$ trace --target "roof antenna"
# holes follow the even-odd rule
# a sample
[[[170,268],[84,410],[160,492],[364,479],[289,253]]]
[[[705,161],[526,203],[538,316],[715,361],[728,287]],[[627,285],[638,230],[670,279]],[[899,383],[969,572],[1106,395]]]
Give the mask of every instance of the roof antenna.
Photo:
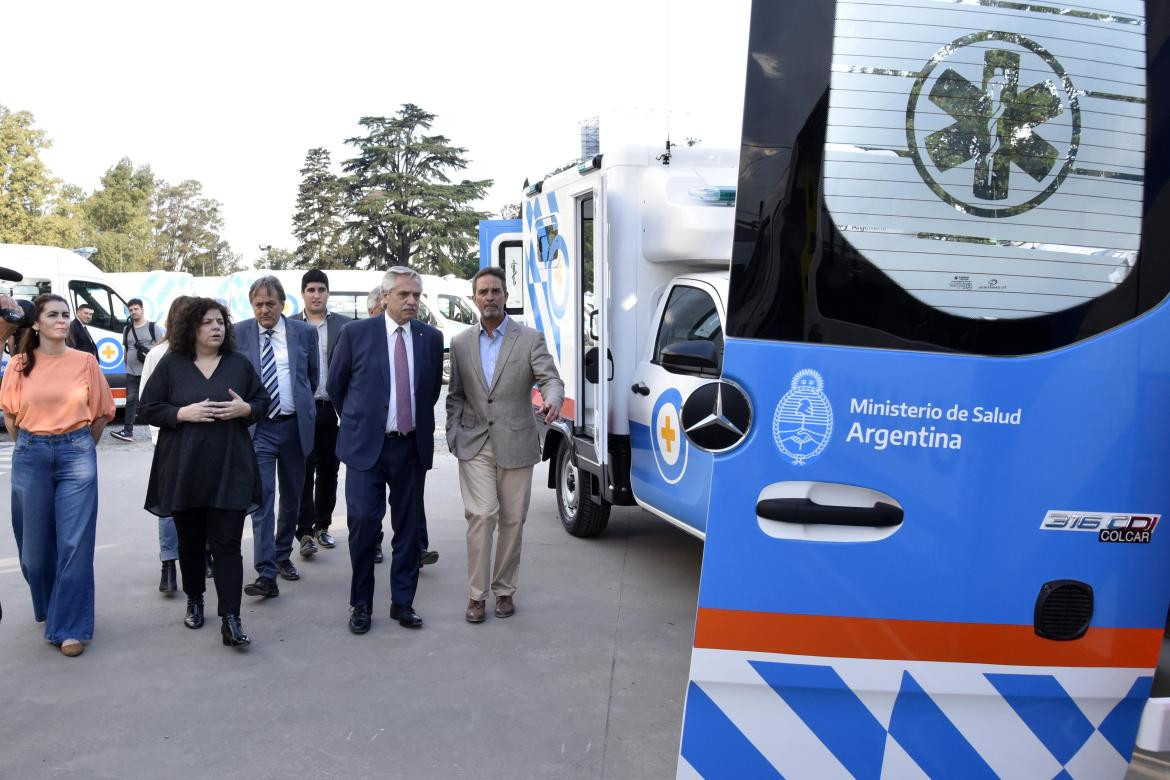
[[[665,29],[666,33],[666,138],[664,153],[654,158],[669,167],[672,155],[671,150],[672,144],[670,140],[670,120],[671,116],[670,107],[671,45],[670,0],[664,0],[666,21]]]

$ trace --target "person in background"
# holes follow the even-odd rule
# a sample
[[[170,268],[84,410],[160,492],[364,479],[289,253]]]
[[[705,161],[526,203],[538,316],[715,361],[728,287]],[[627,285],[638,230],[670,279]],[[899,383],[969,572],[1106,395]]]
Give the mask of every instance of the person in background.
[[[8,294],[0,293],[0,344],[5,344],[16,335],[21,328],[22,323],[27,315],[22,304]],[[3,277],[10,280],[20,280],[14,277]],[[28,305],[31,310],[31,304],[27,301],[23,301],[24,305]],[[0,606],[0,621],[3,615],[2,606]],[[13,345],[11,351],[16,352],[16,345]],[[1,272],[7,269],[0,269]]]
[[[11,359],[0,385],[0,403],[7,432],[16,441],[12,464],[12,522],[22,572],[31,590],[35,620],[45,622],[45,637],[70,658],[81,654],[94,632],[94,553],[98,499],[96,441],[115,411],[113,396],[94,356],[66,347],[70,321],[69,306],[64,298],[49,293],[35,298],[32,328],[24,334],[20,352]]]
[[[343,328],[329,372],[328,392],[344,422],[339,431],[337,453],[346,466],[346,500],[352,570],[349,630],[358,635],[370,630],[374,583],[374,551],[385,513],[387,486],[393,526],[390,618],[406,628],[421,628],[423,621],[413,607],[420,567],[420,541],[425,473],[432,466],[434,443],[434,407],[441,393],[443,338],[436,328],[415,320],[422,289],[420,276],[410,268],[396,266],[388,270],[383,280],[386,315],[358,321]]]
[[[126,399],[122,429],[110,432],[111,437],[126,442],[133,442],[133,428],[137,410],[142,370],[145,359],[150,350],[160,339],[159,329],[156,322],[145,319],[142,299],[132,298],[127,304],[130,320],[124,328],[123,337],[123,350],[126,373]]]
[[[93,316],[93,308],[88,304],[82,303],[77,306],[76,317],[70,324],[66,345],[76,350],[90,353],[97,359],[97,347],[87,327]]]
[[[306,460],[313,447],[316,407],[313,398],[319,377],[317,329],[306,323],[283,316],[286,297],[283,286],[275,276],[262,276],[250,285],[249,296],[255,317],[235,324],[235,337],[241,353],[253,364],[270,397],[270,407],[254,421],[253,441],[259,465],[263,489],[263,502],[252,515],[254,542],[254,564],[259,577],[244,588],[248,596],[278,597],[277,574],[287,580],[297,580],[301,577],[290,559],[304,484]],[[279,517],[277,511],[277,478],[279,478]]]
[[[168,338],[170,352],[162,357],[143,390],[143,418],[160,429],[146,493],[145,509],[160,517],[173,516],[177,534],[182,587],[188,599],[184,625],[194,630],[204,625],[205,549],[209,544],[215,559],[214,574],[223,645],[243,648],[252,641],[243,631],[240,616],[243,577],[241,544],[245,515],[257,508],[263,495],[259,469],[248,428],[250,421],[264,416],[271,400],[249,360],[236,350],[228,308],[211,298],[198,298],[185,306]]]
[[[337,480],[340,463],[335,453],[339,419],[326,390],[328,364],[342,329],[352,318],[328,310],[329,284],[327,275],[319,269],[311,269],[302,276],[302,295],[305,309],[294,318],[312,325],[317,330],[319,357],[319,376],[314,395],[316,414],[313,449],[307,460],[304,486],[300,506],[296,536],[300,543],[300,556],[308,557],[316,553],[319,546],[332,549],[337,544],[329,531],[333,511],[336,505]]]
[[[475,303],[481,315],[479,327],[469,328],[454,337],[449,351],[451,371],[446,402],[446,435],[451,453],[458,459],[460,484],[467,523],[468,574],[470,597],[464,618],[470,623],[483,623],[488,587],[495,597],[495,617],[506,618],[514,614],[523,527],[529,505],[533,468],[542,455],[530,398],[534,385],[538,385],[543,401],[539,412],[547,424],[559,418],[565,390],[541,332],[508,319],[504,308],[507,295],[504,271],[497,267],[482,268],[472,279]],[[492,567],[492,537],[498,524],[496,560]]]
[[[176,564],[178,557],[178,539],[173,518],[168,516],[158,518],[159,553],[161,564],[159,591],[164,594],[169,595],[177,591]],[[179,296],[171,303],[166,322],[164,339],[147,354],[141,377],[141,387],[145,387],[162,357],[169,352],[170,333],[183,315],[185,306],[196,299],[192,296]],[[150,435],[152,443],[157,446],[159,431],[158,426],[150,425]]]

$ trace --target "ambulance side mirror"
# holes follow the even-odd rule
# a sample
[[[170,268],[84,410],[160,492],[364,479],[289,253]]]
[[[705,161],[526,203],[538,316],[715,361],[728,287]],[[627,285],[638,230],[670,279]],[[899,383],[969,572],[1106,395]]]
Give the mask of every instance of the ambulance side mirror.
[[[597,347],[593,347],[586,352],[584,360],[584,369],[586,381],[593,384],[597,384],[599,377],[599,351]],[[612,353],[607,351],[607,381],[612,381],[614,372],[613,368]]]
[[[672,373],[706,377],[718,377],[721,370],[719,354],[715,343],[705,340],[693,340],[673,343],[662,348],[660,355],[660,361],[663,368]]]

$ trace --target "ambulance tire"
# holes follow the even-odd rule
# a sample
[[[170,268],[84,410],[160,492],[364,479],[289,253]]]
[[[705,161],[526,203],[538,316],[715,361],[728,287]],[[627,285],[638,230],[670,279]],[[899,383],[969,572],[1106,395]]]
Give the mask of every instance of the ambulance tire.
[[[451,368],[449,352],[445,350],[443,355],[442,374],[442,384],[448,384],[450,379],[451,372]]]
[[[571,535],[584,538],[597,536],[603,532],[607,526],[611,505],[603,501],[600,505],[594,502],[589,495],[587,487],[590,475],[573,464],[571,442],[562,439],[557,456],[556,483],[556,493],[559,517],[564,528]]]

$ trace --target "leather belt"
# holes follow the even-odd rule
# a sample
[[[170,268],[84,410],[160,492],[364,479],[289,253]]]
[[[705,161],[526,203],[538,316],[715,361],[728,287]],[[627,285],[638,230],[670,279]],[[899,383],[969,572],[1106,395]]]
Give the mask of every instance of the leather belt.
[[[267,418],[274,422],[282,422],[296,418],[296,413],[288,413],[290,414],[276,415],[278,416]]]
[[[385,433],[385,437],[388,439],[404,438],[413,436],[415,432],[413,430],[405,433],[401,433],[397,431],[389,431]]]

